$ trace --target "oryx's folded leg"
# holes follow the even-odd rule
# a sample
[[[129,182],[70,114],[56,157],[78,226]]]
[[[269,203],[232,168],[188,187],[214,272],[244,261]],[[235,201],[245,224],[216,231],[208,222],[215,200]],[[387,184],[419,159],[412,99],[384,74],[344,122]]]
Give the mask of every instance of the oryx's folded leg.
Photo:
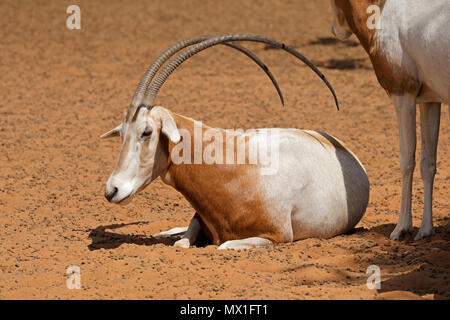
[[[153,235],[153,237],[158,238],[162,238],[179,236],[184,234],[188,229],[188,227],[177,227],[166,231],[161,232],[157,234]]]
[[[184,248],[188,248],[195,242],[201,231],[201,228],[200,219],[197,212],[191,220],[189,226],[182,239],[179,240],[174,243],[174,246],[176,246]]]
[[[255,247],[263,247],[272,244],[272,241],[269,240],[264,238],[256,237],[251,237],[249,238],[242,239],[236,240],[230,240],[223,243],[218,247],[218,250],[229,249],[237,250],[254,248]]]
[[[430,236],[434,234],[432,214],[433,187],[436,170],[436,159],[440,119],[441,103],[426,103],[420,106],[421,130],[421,158],[420,169],[422,178],[424,185],[424,206],[422,223],[419,231],[415,238],[417,240]]]
[[[398,240],[406,233],[410,233],[413,231],[411,209],[412,185],[412,181],[415,164],[416,136],[416,105],[414,95],[409,95],[397,96],[392,95],[392,99],[395,105],[399,130],[400,157],[400,166],[402,177],[402,190],[400,214],[398,222],[395,228],[391,234],[389,239]]]

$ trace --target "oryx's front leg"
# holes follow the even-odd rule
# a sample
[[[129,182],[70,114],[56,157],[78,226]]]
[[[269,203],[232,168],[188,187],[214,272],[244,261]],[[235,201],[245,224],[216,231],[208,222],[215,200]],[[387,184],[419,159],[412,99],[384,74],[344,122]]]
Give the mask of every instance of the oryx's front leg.
[[[176,246],[184,248],[188,248],[195,242],[199,235],[201,231],[201,228],[200,219],[197,212],[191,220],[189,226],[184,234],[183,238],[179,240],[174,243],[174,246]]]
[[[398,240],[406,233],[410,233],[413,231],[411,210],[412,184],[412,181],[415,164],[416,136],[416,108],[415,97],[412,95],[405,95],[401,96],[393,96],[392,98],[395,105],[399,130],[400,157],[400,166],[402,177],[402,190],[400,214],[397,225],[391,234],[389,239]]]
[[[218,247],[218,250],[229,249],[237,250],[248,249],[256,247],[263,247],[272,244],[272,241],[269,240],[264,238],[256,237],[251,237],[249,238],[242,239],[236,240],[230,240],[223,243]]]
[[[417,240],[430,236],[434,234],[432,214],[433,187],[436,170],[436,159],[440,119],[441,103],[426,103],[420,106],[421,130],[421,158],[420,169],[422,178],[424,185],[424,206],[422,223],[419,231],[415,238]]]

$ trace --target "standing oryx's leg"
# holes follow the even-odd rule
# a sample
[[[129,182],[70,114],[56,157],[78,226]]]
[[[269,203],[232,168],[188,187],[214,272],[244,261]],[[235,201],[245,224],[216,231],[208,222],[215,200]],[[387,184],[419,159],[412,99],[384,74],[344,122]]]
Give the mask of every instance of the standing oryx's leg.
[[[402,177],[402,190],[400,214],[397,225],[391,234],[389,239],[396,240],[401,238],[403,234],[413,232],[411,209],[412,185],[412,181],[415,164],[416,136],[416,108],[415,97],[412,95],[394,96],[393,94],[392,99],[395,105],[399,130],[400,156],[400,166]]]
[[[261,247],[266,246],[272,244],[272,241],[269,240],[264,238],[256,237],[250,237],[250,238],[235,240],[230,240],[223,243],[218,247],[218,250],[227,249],[241,250],[242,249],[248,249],[256,247]]]
[[[197,212],[191,220],[189,226],[182,239],[179,240],[174,243],[174,246],[176,246],[184,248],[189,248],[196,240],[200,233],[202,229],[201,226],[200,219]]]
[[[433,187],[436,170],[436,161],[438,138],[440,122],[441,103],[425,103],[420,106],[421,132],[421,161],[420,166],[421,174],[424,185],[424,207],[422,224],[418,233],[415,238],[415,241],[434,234],[432,214]]]

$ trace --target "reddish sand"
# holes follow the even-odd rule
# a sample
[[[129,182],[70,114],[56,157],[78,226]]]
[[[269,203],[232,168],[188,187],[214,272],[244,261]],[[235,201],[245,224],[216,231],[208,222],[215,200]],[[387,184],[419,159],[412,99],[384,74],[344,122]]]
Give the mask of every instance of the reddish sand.
[[[400,199],[400,182],[397,129],[394,109],[390,100],[378,84],[366,54],[353,37],[347,43],[331,39],[329,1],[132,1],[76,1],[82,9],[81,31],[66,29],[66,8],[73,1],[0,1],[0,227],[0,298],[41,298],[234,299],[429,299],[450,298],[450,198],[449,107],[443,107],[434,201],[435,236],[428,240],[399,242],[387,240],[397,221]],[[194,212],[182,196],[158,179],[124,207],[108,203],[103,196],[104,187],[120,148],[119,140],[99,140],[98,136],[120,123],[141,75],[156,56],[174,42],[195,35],[216,35],[239,32],[264,35],[294,46],[318,65],[333,85],[340,99],[342,111],[336,112],[330,93],[311,71],[286,53],[253,43],[246,45],[263,58],[278,79],[287,101],[283,109],[267,77],[250,60],[228,48],[218,47],[196,56],[176,71],[160,92],[158,103],[174,111],[203,121],[209,125],[228,128],[293,127],[326,131],[344,141],[365,165],[371,182],[370,202],[365,216],[352,233],[327,240],[312,239],[246,251],[216,251],[216,246],[182,249],[171,247],[171,241],[156,241],[150,235],[173,227],[186,225]],[[416,233],[421,220],[423,203],[423,185],[416,167],[413,192],[413,214]],[[81,266],[81,290],[69,290],[66,286],[66,268],[69,264]],[[366,287],[367,269],[371,264],[381,267],[381,290],[370,290]]]

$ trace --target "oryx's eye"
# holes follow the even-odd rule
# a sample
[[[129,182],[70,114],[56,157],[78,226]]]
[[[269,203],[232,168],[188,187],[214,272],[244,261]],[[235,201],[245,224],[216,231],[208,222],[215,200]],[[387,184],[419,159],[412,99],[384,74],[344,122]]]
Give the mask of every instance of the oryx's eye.
[[[141,138],[144,139],[148,137],[152,134],[152,130],[151,129],[147,129],[147,127],[142,134]]]

